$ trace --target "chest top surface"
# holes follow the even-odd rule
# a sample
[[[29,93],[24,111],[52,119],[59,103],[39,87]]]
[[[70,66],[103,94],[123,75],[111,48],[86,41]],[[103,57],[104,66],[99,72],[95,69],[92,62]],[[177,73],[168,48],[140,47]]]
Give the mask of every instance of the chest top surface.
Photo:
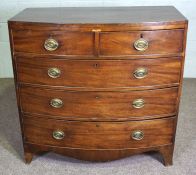
[[[171,6],[137,6],[133,7],[64,7],[42,8],[29,8],[24,10],[20,13],[8,21],[13,21],[39,23],[45,23],[66,24],[113,24],[144,23],[160,23],[165,22],[170,23],[181,22],[185,22],[186,19],[175,7]]]

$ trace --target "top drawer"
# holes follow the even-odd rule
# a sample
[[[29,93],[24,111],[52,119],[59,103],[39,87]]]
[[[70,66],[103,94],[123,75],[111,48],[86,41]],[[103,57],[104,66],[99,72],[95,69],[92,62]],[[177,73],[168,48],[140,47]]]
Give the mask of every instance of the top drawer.
[[[23,30],[14,30],[12,33],[13,37],[14,51],[17,52],[23,52],[41,54],[50,54],[69,55],[93,55],[94,39],[93,33],[91,32],[75,32],[53,31],[43,31]]]
[[[124,32],[102,32],[100,35],[100,55],[106,56],[129,55],[144,55],[149,54],[147,55],[156,54],[175,54],[183,51],[183,40],[184,30],[180,29],[176,29],[178,30],[166,30],[146,31]]]

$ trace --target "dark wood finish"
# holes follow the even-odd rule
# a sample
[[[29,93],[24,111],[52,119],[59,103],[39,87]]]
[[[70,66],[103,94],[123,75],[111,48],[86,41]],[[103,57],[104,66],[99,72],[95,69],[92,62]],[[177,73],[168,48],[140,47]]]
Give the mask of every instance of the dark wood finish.
[[[30,8],[26,9],[19,14],[12,18],[10,21],[23,22],[43,23],[66,24],[122,24],[127,23],[131,25],[137,23],[141,24],[145,24],[145,25],[150,23],[152,25],[153,22],[160,23],[167,23],[165,24],[179,22],[184,23],[187,19],[172,6],[154,6],[148,7],[142,6],[140,7],[95,7],[87,8],[89,7],[71,8],[65,8],[67,7],[59,8]]]
[[[40,84],[43,85],[57,86],[95,88],[105,88],[138,87],[144,86],[148,87],[159,86],[160,88],[165,85],[172,85],[170,84],[178,85],[180,78],[181,62],[181,58],[171,58],[149,59],[120,60],[75,60],[52,58],[54,59],[47,59],[40,57],[16,57],[17,62],[18,74],[18,81],[22,83]],[[134,77],[134,71],[141,67],[145,67],[148,71],[148,75],[142,79],[138,79]],[[61,70],[61,75],[57,78],[52,78],[48,76],[48,69],[54,67],[55,67]]]
[[[162,155],[165,165],[171,165],[172,161],[182,84],[188,20],[173,7],[106,7],[102,8],[49,8],[27,9],[8,21],[13,65],[18,105],[26,162],[30,163],[35,154],[50,151],[84,160],[97,161],[107,161],[122,158],[134,154],[150,151],[159,151]],[[141,37],[147,40],[149,44],[148,50],[142,52],[136,51],[133,47],[133,42]],[[47,38],[53,38],[59,41],[59,48],[55,51],[45,51],[43,44]],[[133,78],[133,71],[138,67],[148,67],[149,75],[142,79]],[[136,141],[130,140],[130,132],[138,128],[145,131],[144,140]],[[47,71],[49,67],[58,67],[63,72],[59,78],[54,79],[48,78]],[[58,98],[63,98],[64,106],[60,109],[54,109],[48,105],[50,98]],[[51,135],[54,129],[62,129],[66,134],[65,140],[60,141],[54,140]],[[145,107],[137,110],[132,108],[131,101],[136,98],[145,98]]]
[[[24,145],[24,157],[26,164],[30,164],[33,158],[33,156],[34,154],[30,151],[28,146],[26,145]]]
[[[83,149],[118,149],[137,148],[148,147],[149,143],[153,147],[155,146],[172,144],[174,122],[174,118],[151,120],[142,121],[122,122],[85,122],[75,121],[65,122],[60,120],[56,120],[48,119],[49,120],[41,119],[35,119],[31,117],[24,117],[24,124],[25,142],[27,142],[44,145],[50,145],[63,147]],[[141,140],[136,140],[132,139],[131,134],[136,130],[141,130],[144,134],[144,138]],[[53,131],[58,130],[65,132],[65,137],[61,140],[57,140],[52,137]]]
[[[107,55],[105,56],[114,55],[135,55],[160,54],[177,53],[182,52],[183,36],[184,30],[180,29],[176,30],[163,30],[153,31],[121,32],[104,32],[100,33],[100,55]],[[148,41],[149,45],[148,49],[145,51],[137,51],[134,47],[134,42],[139,39],[141,38],[142,35],[142,38]]]
[[[173,145],[167,145],[154,147],[150,147],[134,149],[128,148],[130,149],[119,149],[103,150],[105,149],[96,150],[90,149],[92,150],[80,149],[75,149],[63,147],[59,147],[46,145],[42,145],[30,143],[24,143],[24,145],[29,147],[33,155],[39,154],[40,151],[45,152],[50,151],[67,156],[73,157],[77,159],[86,160],[96,162],[94,161],[102,162],[115,160],[130,156],[130,155],[154,151],[159,152],[159,150],[163,148],[166,149],[171,149],[169,148]],[[171,157],[173,155],[167,155]],[[162,159],[158,161],[164,161]],[[171,164],[167,164],[166,166]],[[165,162],[163,162],[164,163],[165,165]]]
[[[170,146],[161,147],[163,148],[159,149],[159,151],[162,155],[165,167],[166,166],[173,165],[173,149],[174,149],[173,145],[168,145]]]
[[[21,110],[26,113],[42,114],[56,116],[60,116],[64,118],[70,118],[73,120],[84,118],[96,120],[109,120],[132,119],[143,119],[147,118],[160,117],[174,115],[176,111],[176,107],[177,99],[178,88],[173,88],[144,91],[129,91],[107,92],[91,92],[69,91],[65,91],[50,89],[44,89],[28,87],[23,87],[20,89],[21,99]],[[61,108],[55,108],[50,105],[50,101],[55,98],[58,98],[62,100],[64,104]],[[143,99],[145,103],[144,107],[139,109],[133,107],[132,104],[135,99]]]

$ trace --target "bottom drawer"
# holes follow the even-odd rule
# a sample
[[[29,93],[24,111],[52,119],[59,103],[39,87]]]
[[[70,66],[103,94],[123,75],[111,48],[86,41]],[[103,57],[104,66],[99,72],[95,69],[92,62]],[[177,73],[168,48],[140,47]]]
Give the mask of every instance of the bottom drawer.
[[[174,124],[175,119],[174,117],[162,119],[139,121],[119,122],[88,122],[70,121],[66,121],[50,119],[46,119],[30,117],[24,117],[23,123],[25,142],[47,145],[65,147],[85,149],[114,149],[135,148],[150,147],[154,146],[170,144],[172,143]]]

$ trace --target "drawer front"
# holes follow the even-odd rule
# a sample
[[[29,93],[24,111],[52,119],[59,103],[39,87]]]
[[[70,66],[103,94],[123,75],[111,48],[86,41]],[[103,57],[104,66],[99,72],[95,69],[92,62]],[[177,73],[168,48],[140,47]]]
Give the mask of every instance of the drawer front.
[[[22,87],[20,90],[21,108],[23,112],[29,113],[50,115],[67,117],[74,119],[83,118],[100,120],[109,119],[119,120],[122,119],[135,117],[135,118],[139,119],[139,117],[150,116],[155,117],[160,116],[171,115],[176,112],[176,104],[177,100],[178,88],[169,88],[156,90],[142,91],[124,91],[116,92],[118,91],[110,92],[86,92],[68,91],[48,89],[42,89],[31,87]]]
[[[171,58],[149,59],[122,60],[68,60],[56,59],[32,58],[19,58],[18,56],[17,61],[18,82],[29,83],[47,85],[57,86],[80,87],[106,88],[119,87],[130,87],[168,85],[172,84],[179,83],[181,67],[181,58]]]
[[[104,56],[115,55],[134,55],[155,54],[172,54],[182,52],[183,48],[183,42],[184,30],[180,29],[176,29],[178,30],[162,30],[152,31],[120,32],[104,32],[100,34],[100,55],[106,55]],[[142,38],[143,41],[137,41]],[[142,49],[143,51],[139,50]],[[134,45],[135,42],[135,47]]]
[[[136,148],[147,147],[170,144],[172,143],[174,124],[174,118],[151,120],[142,121],[124,122],[81,122],[54,120],[35,119],[30,117],[25,117],[23,121],[24,134],[26,142],[36,143],[40,144],[56,146],[76,148],[91,149],[113,149]]]
[[[22,30],[16,31],[14,29],[13,34],[14,52],[23,52],[41,54],[47,54],[78,55],[93,55],[93,43],[94,41],[92,32],[70,32],[48,31],[38,31],[26,30],[20,31]]]

